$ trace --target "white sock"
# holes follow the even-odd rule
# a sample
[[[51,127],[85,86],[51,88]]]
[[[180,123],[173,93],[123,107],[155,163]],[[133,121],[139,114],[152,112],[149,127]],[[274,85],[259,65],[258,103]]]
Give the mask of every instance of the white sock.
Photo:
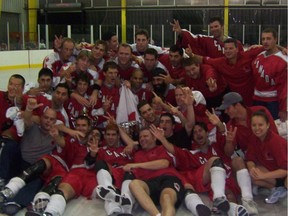
[[[230,207],[230,208],[228,212],[227,211],[228,216],[235,216],[235,213],[238,205],[236,203],[230,202],[229,201]]]
[[[250,176],[248,171],[245,167],[245,169],[240,169],[242,170],[237,171],[236,175],[238,184],[241,190],[242,198],[246,199],[247,200],[251,200],[253,199],[252,190],[252,185]]]
[[[60,215],[60,216],[64,214],[65,209],[66,205],[66,201],[64,197],[62,195],[58,194],[53,194],[52,196],[51,194],[50,202],[48,204],[46,210],[45,208],[45,212],[49,213],[53,215]]]
[[[220,167],[212,167],[211,169],[210,167],[211,179],[211,188],[214,194],[213,195],[213,201],[215,198],[222,197],[226,197],[225,194],[225,189],[226,177],[226,173],[225,169],[224,169]]]
[[[110,173],[106,170],[104,169],[100,169],[97,173],[96,175],[98,183],[98,185],[101,185],[106,187],[108,186],[112,186],[113,188],[112,183],[112,177]]]
[[[9,188],[13,193],[15,196],[19,191],[19,190],[25,186],[26,184],[24,180],[18,177],[14,177],[14,179],[13,177],[5,187]]]
[[[194,215],[198,216],[198,214],[196,210],[196,206],[200,204],[201,204],[205,205],[204,204],[198,194],[194,193],[190,193],[192,194],[188,194],[185,198],[185,204],[188,210]]]
[[[50,200],[50,195],[48,193],[41,191],[42,192],[38,192],[34,197],[33,201],[35,204],[35,200],[36,201],[39,199],[45,199]]]
[[[132,180],[124,180],[121,187],[121,195],[125,195],[125,196],[129,195],[127,196],[131,199],[132,203],[132,206],[135,202],[135,199],[129,188],[129,185]]]

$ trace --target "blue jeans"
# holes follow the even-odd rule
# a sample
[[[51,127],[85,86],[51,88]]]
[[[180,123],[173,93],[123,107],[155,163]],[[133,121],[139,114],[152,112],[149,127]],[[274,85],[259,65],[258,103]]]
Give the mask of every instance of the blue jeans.
[[[11,178],[16,176],[20,173],[21,169],[21,151],[19,143],[11,139],[0,137],[1,150],[0,161],[0,178],[4,179],[6,181],[10,180]]]

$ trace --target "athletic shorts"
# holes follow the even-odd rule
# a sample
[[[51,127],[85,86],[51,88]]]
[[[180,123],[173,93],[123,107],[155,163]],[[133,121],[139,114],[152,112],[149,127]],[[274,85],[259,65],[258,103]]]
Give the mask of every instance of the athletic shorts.
[[[184,187],[180,179],[174,176],[161,176],[159,177],[158,177],[151,179],[145,181],[149,188],[151,198],[156,205],[159,205],[160,197],[162,191],[166,188],[171,188],[176,191],[177,196],[177,200],[175,204],[175,207],[178,208],[182,201],[184,197]]]

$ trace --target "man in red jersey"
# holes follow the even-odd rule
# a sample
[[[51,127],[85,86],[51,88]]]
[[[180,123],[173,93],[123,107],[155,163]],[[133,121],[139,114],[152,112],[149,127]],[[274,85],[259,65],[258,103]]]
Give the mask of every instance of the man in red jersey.
[[[252,113],[258,110],[263,109],[269,118],[270,127],[273,132],[278,133],[276,126],[272,117],[269,111],[265,107],[261,106],[254,106],[248,107],[243,103],[243,99],[240,94],[235,92],[231,92],[224,95],[222,105],[216,109],[225,110],[225,113],[231,118],[227,125],[228,128],[233,127],[233,128],[237,127],[237,131],[235,141],[230,143],[229,145],[225,145],[224,151],[227,156],[231,156],[236,155],[244,157],[245,152],[246,152],[248,147],[251,142],[254,142],[255,136],[251,129],[251,117]]]
[[[49,68],[53,73],[53,87],[55,87],[59,82],[60,78],[64,76],[64,72],[60,70],[65,63],[69,62],[73,62],[75,61],[75,57],[73,56],[73,52],[75,45],[74,41],[72,39],[68,38],[64,38],[61,42],[60,48],[59,52],[55,52],[55,51],[44,58],[43,63],[43,67],[45,68]]]
[[[182,67],[183,55],[183,49],[175,45],[172,45],[169,50],[169,54],[161,55],[163,56],[159,57],[159,61],[167,68],[168,72],[168,74],[164,75],[165,74],[161,75],[161,77],[165,82],[167,84],[171,84],[175,85],[175,86],[179,84],[184,83],[185,72],[183,66]]]
[[[214,58],[210,58],[206,56],[193,55],[192,50],[187,49],[187,54],[196,60],[197,62],[211,65],[216,71],[220,75],[225,79],[231,91],[237,92],[243,97],[244,103],[248,106],[252,106],[252,97],[255,85],[254,80],[252,74],[252,68],[251,64],[253,60],[263,49],[262,47],[253,48],[249,50],[244,52],[240,52],[235,39],[229,38],[224,41],[224,53],[225,57]]]
[[[253,62],[252,66],[255,85],[253,100],[253,105],[261,105],[266,107],[271,113],[274,119],[280,118],[280,120],[284,122],[287,121],[287,61],[287,54],[286,56],[281,52],[277,46],[277,34],[276,29],[268,28],[262,31],[262,44],[265,50],[256,57]]]
[[[206,100],[206,107],[209,109],[218,107],[221,103],[224,95],[228,91],[226,82],[221,75],[216,73],[215,69],[212,66],[204,64],[199,64],[192,58],[188,58],[183,60],[183,66],[186,72],[185,79],[185,83],[188,87],[201,92]]]
[[[222,57],[224,53],[224,42],[228,37],[224,35],[224,24],[223,20],[219,17],[212,17],[209,21],[209,25],[211,36],[204,35],[198,34],[200,35],[195,35],[185,29],[181,29],[178,21],[174,19],[174,23],[171,23],[173,30],[179,34],[179,39],[176,44],[182,48],[188,48],[189,44],[193,51],[194,49],[196,54],[206,56],[213,58]],[[237,46],[239,49],[239,51],[243,51],[243,47],[240,41],[237,41]]]

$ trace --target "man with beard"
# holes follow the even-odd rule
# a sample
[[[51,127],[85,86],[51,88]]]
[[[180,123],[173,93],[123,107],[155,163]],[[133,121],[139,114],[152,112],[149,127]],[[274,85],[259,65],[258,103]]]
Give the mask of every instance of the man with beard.
[[[171,84],[167,84],[163,78],[165,76],[167,76],[167,74],[165,70],[161,68],[155,68],[152,73],[152,82],[153,90],[156,94],[158,96],[164,100],[164,101],[169,103],[174,106],[176,106],[175,94],[174,92],[175,86],[174,86]]]

